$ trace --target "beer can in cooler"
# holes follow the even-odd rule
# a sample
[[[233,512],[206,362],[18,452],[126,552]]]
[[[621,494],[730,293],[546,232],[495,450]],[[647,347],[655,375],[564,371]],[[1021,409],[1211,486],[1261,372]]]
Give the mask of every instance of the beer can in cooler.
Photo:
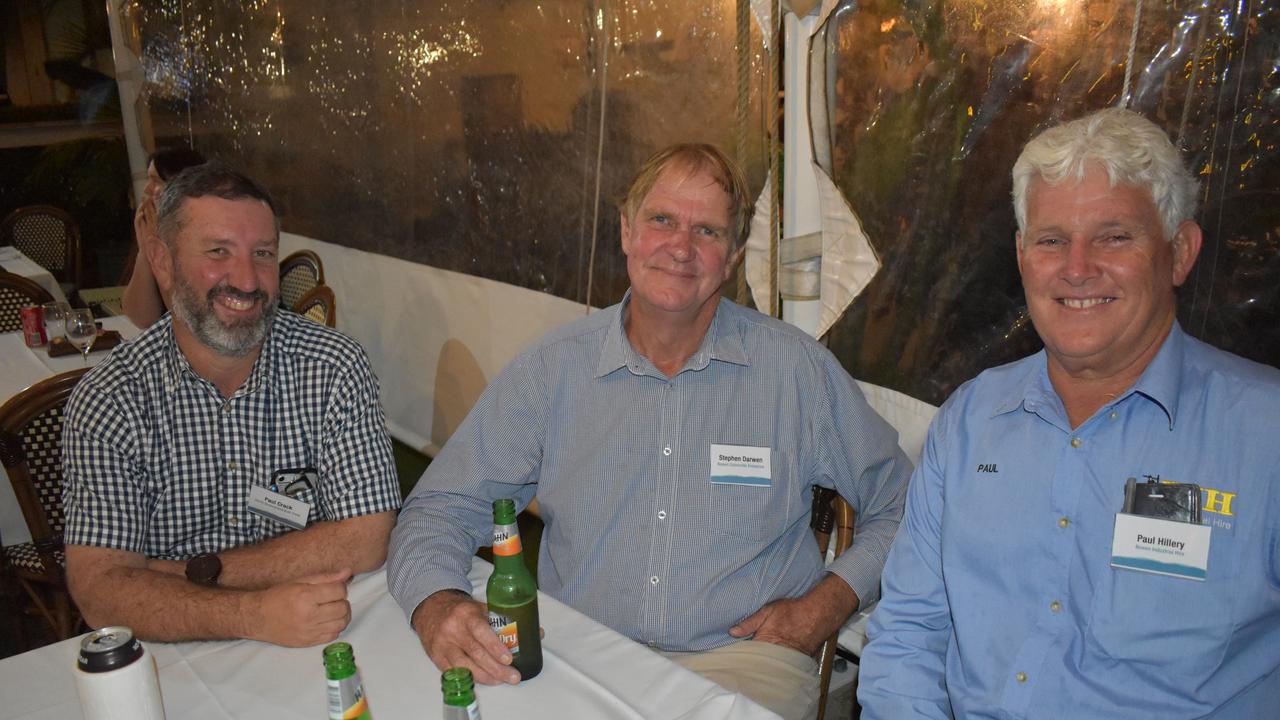
[[[165,715],[154,658],[134,636],[130,628],[116,626],[90,632],[81,639],[76,671],[76,685],[85,720],[164,720]]]
[[[25,344],[29,347],[35,347],[43,345],[49,340],[45,336],[42,310],[40,306],[27,306],[20,309],[20,314]]]

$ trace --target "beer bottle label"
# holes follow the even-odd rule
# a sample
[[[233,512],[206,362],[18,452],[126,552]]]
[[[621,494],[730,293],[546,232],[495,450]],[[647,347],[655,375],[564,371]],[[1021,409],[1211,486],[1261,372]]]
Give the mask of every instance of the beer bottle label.
[[[474,701],[465,707],[444,705],[444,720],[481,720],[481,716],[478,701]]]
[[[330,720],[371,720],[372,716],[369,712],[368,707],[358,675],[354,675],[338,680],[328,679],[328,696],[329,716]]]
[[[518,655],[520,650],[518,636],[518,622],[505,615],[489,610],[488,615],[489,623],[491,627],[513,656]]]
[[[521,546],[518,525],[512,524],[508,525],[494,525],[494,540],[492,549],[495,556],[513,556],[521,552]]]

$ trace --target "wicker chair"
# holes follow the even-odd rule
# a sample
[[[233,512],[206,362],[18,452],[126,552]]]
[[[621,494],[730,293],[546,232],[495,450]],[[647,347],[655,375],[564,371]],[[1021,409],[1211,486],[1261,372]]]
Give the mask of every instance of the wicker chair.
[[[19,208],[10,213],[0,225],[0,244],[14,246],[34,262],[48,270],[63,285],[71,288],[80,287],[82,280],[81,238],[77,224],[67,213],[55,207],[46,205],[37,205]]]
[[[54,301],[51,295],[35,282],[16,274],[0,271],[0,332],[12,332],[22,329],[20,310],[27,305],[40,305]]]
[[[833,490],[814,486],[813,510],[811,523],[820,552],[826,557],[834,529],[836,542],[833,554],[838,558],[852,543],[854,524],[854,512],[851,506]],[[833,666],[837,649],[838,630],[822,644],[818,658],[819,688],[819,697],[816,720],[824,720]]]
[[[280,264],[280,304],[287,308],[293,308],[314,288],[324,284],[323,265],[318,255],[309,250],[300,250],[286,257]]]
[[[58,639],[71,638],[79,624],[79,618],[66,586],[64,571],[65,559],[62,537],[64,522],[61,501],[62,488],[61,453],[63,410],[73,388],[87,370],[77,369],[42,381],[21,392],[0,408],[0,455],[33,541],[3,548],[8,570],[17,580],[35,611],[47,621]]]
[[[336,326],[336,300],[332,289],[322,284],[313,288],[290,309],[316,322],[332,328]]]

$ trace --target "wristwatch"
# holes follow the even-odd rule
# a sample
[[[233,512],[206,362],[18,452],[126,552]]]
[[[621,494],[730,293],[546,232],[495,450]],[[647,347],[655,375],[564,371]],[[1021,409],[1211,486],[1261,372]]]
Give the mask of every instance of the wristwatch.
[[[201,554],[191,558],[187,563],[185,569],[185,575],[188,581],[206,587],[217,587],[218,579],[222,570],[222,563],[217,554]]]

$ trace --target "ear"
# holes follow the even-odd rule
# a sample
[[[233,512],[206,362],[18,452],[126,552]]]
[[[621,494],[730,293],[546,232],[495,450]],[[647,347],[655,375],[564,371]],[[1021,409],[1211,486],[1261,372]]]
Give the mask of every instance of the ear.
[[[1177,288],[1184,283],[1196,261],[1202,245],[1202,231],[1199,225],[1192,220],[1184,220],[1179,226],[1171,240],[1173,253],[1172,280],[1172,285]]]
[[[173,275],[175,271],[174,265],[175,261],[167,242],[154,234],[145,245],[146,257],[159,288],[163,296],[167,297],[172,285]]]
[[[630,254],[632,228],[631,223],[625,212],[620,213],[621,227],[621,248],[625,256]]]

